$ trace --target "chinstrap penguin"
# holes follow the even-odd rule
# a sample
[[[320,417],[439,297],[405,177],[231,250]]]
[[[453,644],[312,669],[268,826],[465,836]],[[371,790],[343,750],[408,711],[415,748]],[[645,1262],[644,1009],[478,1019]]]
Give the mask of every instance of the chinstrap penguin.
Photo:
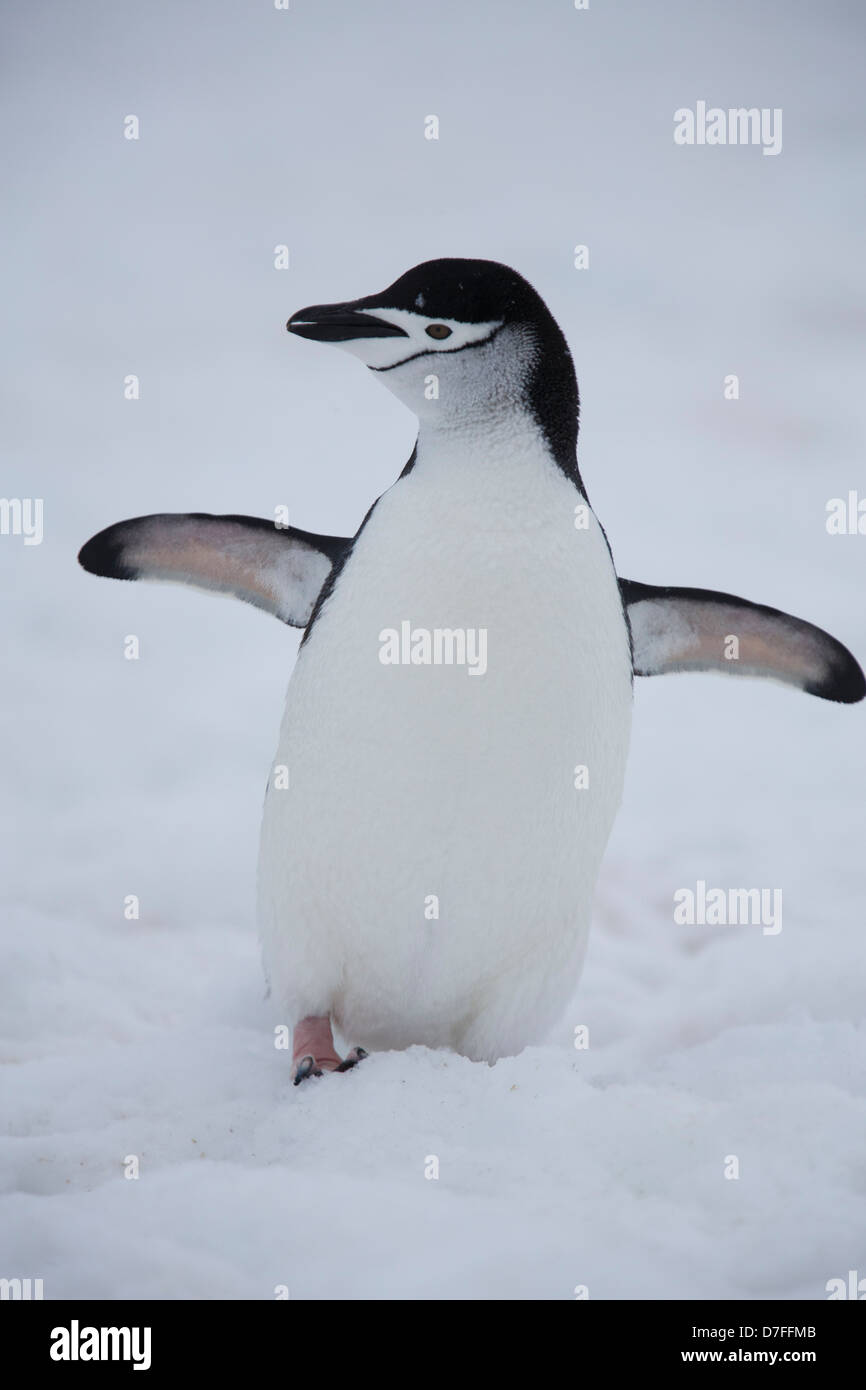
[[[577,464],[578,389],[567,341],[539,295],[519,274],[495,262],[444,258],[414,267],[379,295],[299,310],[287,323],[291,334],[350,351],[419,418],[417,446],[396,482],[373,505],[353,539],[325,536],[244,516],[154,515],[117,523],[89,540],[78,557],[85,570],[121,579],[170,580],[234,595],[305,631],[290,685],[273,767],[288,770],[287,788],[271,776],[265,801],[259,868],[259,917],[266,971],[283,1019],[293,1025],[293,1078],[351,1068],[370,1049],[441,1046],[490,1063],[536,1040],[564,1007],[575,986],[584,954],[597,872],[621,797],[630,733],[633,676],[695,670],[770,677],[832,701],[854,703],[866,690],[860,666],[841,643],[808,622],[728,594],[618,580],[604,532],[588,503]],[[472,634],[484,634],[485,664],[473,673],[462,657]],[[332,1025],[363,1045],[341,1059],[332,1040]],[[385,634],[401,634],[400,658],[384,659]],[[739,639],[739,659],[725,656],[731,633]]]

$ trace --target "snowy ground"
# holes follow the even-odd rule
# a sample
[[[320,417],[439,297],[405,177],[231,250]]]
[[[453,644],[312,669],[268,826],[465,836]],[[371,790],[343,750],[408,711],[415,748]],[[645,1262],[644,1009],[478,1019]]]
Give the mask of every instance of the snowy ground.
[[[21,209],[11,250],[10,325],[2,343],[8,429],[3,495],[45,498],[44,544],[0,537],[4,623],[3,931],[0,1276],[44,1278],[46,1297],[272,1297],[280,1284],[295,1298],[503,1298],[642,1297],[823,1298],[827,1279],[866,1269],[866,1041],[863,938],[864,714],[768,685],[691,676],[639,682],[627,797],[607,856],[584,981],[552,1037],[493,1068],[421,1049],[371,1057],[358,1071],[293,1090],[263,993],[252,912],[257,820],[297,637],[257,612],[179,590],[98,582],[75,568],[77,546],[109,521],[147,511],[197,509],[270,515],[284,501],[298,526],[347,534],[409,454],[414,422],[350,360],[286,338],[281,325],[300,304],[367,293],[432,254],[484,255],[512,263],[536,283],[570,336],[584,399],[581,468],[625,576],[734,590],[818,621],[865,658],[864,538],[826,535],[825,501],[860,486],[866,417],[859,362],[865,318],[857,153],[864,127],[856,23],[844,4],[616,5],[461,6],[295,5],[290,12],[203,2],[20,10],[9,44],[18,75],[2,102],[21,152],[11,189]],[[784,108],[784,150],[674,148],[672,111],[699,100]],[[673,892],[696,884],[781,887],[784,929],[675,927]],[[591,245],[590,271],[570,268],[574,243]],[[272,248],[290,244],[292,270],[272,270]],[[119,133],[128,112],[142,118],[137,145]],[[421,136],[428,112],[441,115],[438,146]],[[727,372],[741,376],[740,401],[721,399]],[[123,401],[122,378],[140,375],[141,400]],[[141,660],[123,660],[125,635],[140,637]],[[124,920],[123,898],[140,896],[141,920]],[[589,1050],[571,1046],[577,1025],[590,1027]],[[138,1156],[140,1179],[124,1180],[125,1156]]]

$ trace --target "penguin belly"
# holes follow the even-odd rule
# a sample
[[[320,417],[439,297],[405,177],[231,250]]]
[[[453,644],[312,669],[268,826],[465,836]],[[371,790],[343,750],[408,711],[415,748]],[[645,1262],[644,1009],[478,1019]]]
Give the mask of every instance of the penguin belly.
[[[290,684],[275,763],[289,771],[285,788],[272,775],[265,804],[259,867],[259,913],[266,973],[285,1022],[329,1013],[346,1039],[369,1048],[449,1047],[477,1061],[516,1053],[554,1021],[576,985],[584,953],[598,868],[621,797],[631,722],[631,654],[617,580],[603,533],[590,511],[588,530],[575,528],[576,489],[546,458],[540,468],[498,466],[495,488],[482,484],[477,469],[454,467],[447,490],[416,467],[379,500],[300,651]],[[486,633],[486,670],[455,664],[423,664],[424,632],[463,631],[476,658]],[[381,658],[410,627],[418,660],[393,665]]]

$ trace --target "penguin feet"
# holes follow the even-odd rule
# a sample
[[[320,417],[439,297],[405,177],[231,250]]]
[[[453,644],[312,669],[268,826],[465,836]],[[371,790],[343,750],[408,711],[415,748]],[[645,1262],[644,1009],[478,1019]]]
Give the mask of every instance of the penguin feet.
[[[369,1054],[361,1047],[353,1047],[345,1058],[340,1058],[335,1049],[329,1016],[307,1016],[295,1027],[293,1041],[293,1084],[298,1085],[310,1076],[321,1076],[325,1071],[344,1072],[353,1068]]]
[[[362,1047],[354,1047],[347,1055],[345,1059],[339,1060],[335,1066],[330,1059],[323,1059],[320,1063],[312,1054],[307,1054],[295,1062],[294,1069],[293,1084],[297,1086],[310,1076],[322,1076],[325,1071],[344,1072],[352,1069],[369,1054]]]

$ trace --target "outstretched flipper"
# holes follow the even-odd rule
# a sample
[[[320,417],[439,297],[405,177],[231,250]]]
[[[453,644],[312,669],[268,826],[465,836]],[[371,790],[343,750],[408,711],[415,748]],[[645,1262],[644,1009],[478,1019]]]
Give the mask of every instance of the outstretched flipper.
[[[156,514],[116,523],[91,538],[77,556],[83,568],[97,575],[119,579],[169,581],[230,595],[259,607],[293,627],[306,627],[320,592],[334,566],[352,543],[347,539],[325,536],[289,527],[281,528],[266,520],[249,516],[194,514]]]
[[[119,579],[168,581],[234,596],[271,613],[289,625],[305,629],[328,578],[352,545],[351,539],[316,534],[253,517],[194,514],[157,514],[116,523],[89,539],[77,557],[90,573]],[[843,645],[820,628],[784,612],[725,593],[693,588],[659,587],[620,578],[620,586],[631,629],[635,675],[647,676],[686,671],[711,671],[776,679],[828,700],[855,703],[866,695],[866,680],[858,663]]]
[[[786,683],[822,698],[845,703],[858,702],[866,693],[866,680],[860,666],[845,646],[820,628],[778,610],[728,594],[693,588],[658,587],[620,578],[620,586],[632,633],[634,673],[640,677],[687,671],[713,671],[736,675],[764,677]]]

